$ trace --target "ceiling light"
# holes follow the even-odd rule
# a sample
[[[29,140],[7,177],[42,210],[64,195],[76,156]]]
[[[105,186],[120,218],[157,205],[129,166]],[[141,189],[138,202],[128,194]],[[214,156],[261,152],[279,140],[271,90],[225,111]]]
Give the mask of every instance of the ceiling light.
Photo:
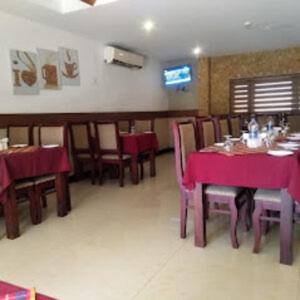
[[[145,31],[150,32],[155,28],[155,24],[152,20],[148,20],[144,22],[143,27]]]
[[[195,56],[199,56],[202,52],[202,48],[201,48],[198,46],[193,49],[193,53]]]
[[[245,21],[244,23],[244,27],[247,29],[252,29],[253,27],[253,23],[250,21]]]

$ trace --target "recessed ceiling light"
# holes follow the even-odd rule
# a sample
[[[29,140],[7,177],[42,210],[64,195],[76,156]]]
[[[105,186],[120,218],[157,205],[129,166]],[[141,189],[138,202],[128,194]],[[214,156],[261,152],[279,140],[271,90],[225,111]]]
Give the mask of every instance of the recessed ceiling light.
[[[250,21],[245,21],[244,23],[244,27],[247,29],[252,29],[253,27],[253,23]]]
[[[148,20],[143,23],[143,27],[145,31],[150,32],[155,28],[155,24],[152,20]]]
[[[193,53],[195,56],[199,56],[202,52],[202,48],[201,48],[198,46],[193,49]]]

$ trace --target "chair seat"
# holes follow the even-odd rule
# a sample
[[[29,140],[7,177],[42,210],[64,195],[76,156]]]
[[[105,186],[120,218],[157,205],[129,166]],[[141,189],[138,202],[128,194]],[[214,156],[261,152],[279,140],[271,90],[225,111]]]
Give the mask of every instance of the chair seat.
[[[119,156],[116,154],[105,154],[101,156],[103,160],[119,160]],[[122,156],[122,160],[126,160],[131,158],[131,156],[127,154],[123,154]]]
[[[255,194],[254,196],[254,200],[257,201],[268,201],[280,203],[281,201],[281,195],[280,190],[266,189],[258,189]]]
[[[206,194],[211,195],[215,195],[233,197],[237,197],[240,193],[242,190],[242,188],[236,187],[224,186],[214,185],[210,185],[206,187],[205,192]]]
[[[45,176],[36,178],[34,181],[34,182],[36,185],[51,181],[54,181],[56,178],[56,176],[52,175],[48,176]]]
[[[35,185],[34,181],[32,180],[25,180],[23,181],[24,180],[20,181],[18,183],[18,180],[15,184],[15,188],[16,190],[20,190],[22,189],[31,187]]]

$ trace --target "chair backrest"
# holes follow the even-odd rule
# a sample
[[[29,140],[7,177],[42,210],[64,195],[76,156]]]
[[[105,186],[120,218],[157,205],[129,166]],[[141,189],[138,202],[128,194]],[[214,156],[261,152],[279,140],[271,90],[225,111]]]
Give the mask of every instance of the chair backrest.
[[[184,122],[180,122],[172,121],[172,129],[174,142],[175,156],[176,174],[177,180],[179,185],[182,186],[182,178],[186,164],[187,155],[191,152],[196,151],[196,146],[195,127],[193,121]]]
[[[241,117],[239,116],[232,116],[229,118],[230,130],[230,134],[235,138],[239,138],[241,135]]]
[[[46,125],[42,125],[40,126],[39,127],[39,144],[42,145],[56,144],[62,147],[65,147],[69,152],[68,141],[68,135],[67,126],[65,125],[52,125],[48,126]]]
[[[131,122],[130,120],[119,120],[118,123],[119,130],[125,132],[130,132]]]
[[[217,138],[218,142],[221,142],[224,138],[225,135],[229,135],[230,133],[229,121],[227,117],[220,117],[216,119],[216,128]]]
[[[148,120],[134,120],[134,123],[135,129],[138,133],[139,132],[154,131],[154,120],[152,119]]]
[[[0,139],[7,138],[8,136],[8,131],[7,127],[4,127],[0,126]]]
[[[216,124],[216,119],[210,118],[197,118],[196,121],[197,130],[198,146],[199,149],[206,147],[211,146],[217,141]]]
[[[90,151],[91,149],[91,136],[90,127],[89,123],[73,123],[69,125],[70,130],[71,140],[72,149],[74,153],[85,151]]]
[[[120,143],[119,130],[117,122],[95,122],[96,144],[97,152],[98,150],[100,154],[121,154]]]
[[[8,126],[8,133],[9,145],[20,144],[24,144],[31,145],[32,143],[32,141],[31,126],[23,125],[14,125],[12,126]]]

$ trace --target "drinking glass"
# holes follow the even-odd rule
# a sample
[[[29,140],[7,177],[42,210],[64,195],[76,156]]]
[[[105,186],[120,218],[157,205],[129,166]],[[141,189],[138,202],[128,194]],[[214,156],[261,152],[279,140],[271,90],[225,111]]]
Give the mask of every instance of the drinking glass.
[[[225,138],[224,147],[225,151],[230,152],[232,150],[233,144],[231,140],[232,136],[230,135],[225,135],[224,138]]]

